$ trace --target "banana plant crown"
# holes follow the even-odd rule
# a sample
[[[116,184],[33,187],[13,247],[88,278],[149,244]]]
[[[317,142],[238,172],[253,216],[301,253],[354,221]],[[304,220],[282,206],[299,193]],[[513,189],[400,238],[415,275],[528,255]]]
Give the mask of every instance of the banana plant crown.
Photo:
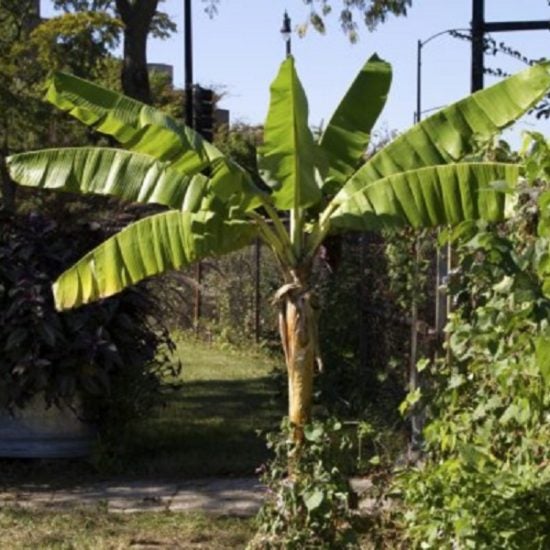
[[[47,100],[100,133],[114,138],[123,148],[84,147],[40,150],[11,156],[7,162],[12,179],[23,185],[74,192],[113,195],[126,200],[165,205],[169,210],[135,222],[94,249],[61,275],[53,286],[57,308],[69,308],[114,294],[145,278],[211,256],[228,253],[249,244],[257,236],[273,249],[286,275],[309,263],[330,231],[372,230],[409,224],[417,228],[481,218],[492,222],[502,219],[510,207],[511,195],[499,192],[493,182],[516,184],[518,165],[486,162],[460,162],[473,151],[475,141],[486,140],[530,109],[550,88],[550,64],[537,65],[453,104],[412,127],[369,158],[364,157],[374,125],[386,103],[392,76],[390,65],[374,54],[362,67],[318,140],[308,126],[307,100],[291,56],[284,61],[271,87],[271,97],[258,164],[269,194],[260,190],[245,170],[192,130],[160,111],[92,83],[67,74],[55,73],[49,81]]]

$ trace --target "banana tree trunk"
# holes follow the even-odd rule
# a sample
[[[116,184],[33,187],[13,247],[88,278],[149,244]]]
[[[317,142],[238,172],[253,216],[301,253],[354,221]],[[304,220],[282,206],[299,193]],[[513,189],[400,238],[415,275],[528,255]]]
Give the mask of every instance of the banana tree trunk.
[[[276,299],[279,304],[279,329],[287,367],[289,398],[289,419],[294,428],[294,440],[300,443],[303,439],[303,427],[311,420],[312,410],[314,372],[316,363],[319,359],[318,348],[318,308],[314,294],[309,285],[310,267],[300,272],[292,272],[289,278],[292,281],[284,285],[276,294]]]

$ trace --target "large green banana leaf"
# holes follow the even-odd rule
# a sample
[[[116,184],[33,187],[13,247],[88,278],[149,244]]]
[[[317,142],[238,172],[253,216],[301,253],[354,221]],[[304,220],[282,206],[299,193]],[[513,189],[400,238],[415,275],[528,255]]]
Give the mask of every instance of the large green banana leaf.
[[[168,115],[159,110],[75,76],[62,73],[54,73],[49,81],[46,98],[53,104],[99,132],[113,137],[126,148],[133,151],[150,155],[189,176],[211,168],[214,164],[218,174],[213,188],[215,193],[224,198],[231,196],[234,203],[241,194],[242,207],[251,208],[260,204],[253,198],[260,193],[249,174],[235,162],[227,158],[214,146],[206,141],[195,131],[178,123]]]
[[[209,158],[202,137],[191,129],[180,125],[168,115],[159,110],[128,97],[78,77],[64,73],[56,72],[49,78],[46,99],[51,103],[80,121],[101,133],[111,136],[130,149],[150,154],[162,160],[179,152],[186,152],[188,163],[187,168],[191,170],[207,166]]]
[[[181,210],[197,210],[208,190],[209,181],[207,177],[201,174],[186,176],[147,155],[118,149],[85,147],[81,148],[48,149],[15,155],[6,159],[11,178],[21,185],[72,192],[111,195],[133,202],[154,203]]]
[[[338,229],[373,230],[409,225],[416,228],[458,223],[467,220],[484,219],[488,221],[501,221],[506,214],[508,204],[515,197],[498,190],[492,184],[496,182],[505,182],[509,185],[516,185],[519,171],[519,165],[499,163],[461,163],[447,165],[428,167],[395,174],[366,185],[342,202],[330,218],[331,227]]]
[[[201,199],[213,194],[229,206],[243,206],[243,197],[234,191],[234,185],[227,184],[232,177],[241,177],[232,173],[227,164],[216,159],[211,165],[208,177],[200,173],[189,176],[167,163],[159,161],[149,155],[119,149],[92,147],[49,149],[14,155],[6,159],[12,179],[22,185],[63,191],[112,195],[132,202],[153,203],[164,205],[177,209],[194,211],[207,206]],[[255,196],[244,198],[249,203],[254,200]]]
[[[320,141],[320,145],[325,152],[328,163],[328,176],[324,183],[324,191],[331,193],[338,190],[359,166],[370,140],[372,129],[380,114],[386,102],[392,78],[391,66],[375,54],[365,63],[340,103],[325,129]]]
[[[226,220],[212,213],[204,212],[195,213],[170,211],[148,217],[130,225],[87,254],[58,278],[53,287],[57,309],[67,309],[110,296],[146,278],[168,270],[182,267],[200,259],[227,253],[247,245],[256,236],[256,225],[250,222],[238,220]]]
[[[335,197],[335,203],[340,204],[364,186],[377,180],[397,173],[427,166],[441,165],[458,161],[471,152],[474,146],[474,138],[487,139],[513,122],[534,105],[547,91],[550,86],[550,63],[544,63],[532,67],[459,101],[429,117],[401,135],[375,155],[353,175]]]
[[[304,207],[317,203],[322,196],[315,177],[315,171],[318,149],[308,125],[308,108],[306,96],[297,75],[292,57],[288,57],[282,64],[278,74],[272,84],[270,106],[264,129],[264,142],[260,150],[259,166],[266,183],[273,188],[273,199],[275,206],[282,210]]]

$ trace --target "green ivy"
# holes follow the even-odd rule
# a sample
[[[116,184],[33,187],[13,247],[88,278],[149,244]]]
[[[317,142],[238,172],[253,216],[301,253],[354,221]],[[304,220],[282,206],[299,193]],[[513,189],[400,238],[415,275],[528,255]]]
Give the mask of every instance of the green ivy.
[[[267,498],[257,518],[258,531],[249,549],[280,549],[291,550],[314,549],[346,549],[359,548],[351,523],[351,515],[349,507],[350,490],[348,482],[338,466],[340,456],[350,451],[350,440],[345,436],[340,421],[333,420],[315,421],[304,428],[305,441],[297,445],[292,436],[293,428],[284,420],[281,431],[268,435],[268,447],[274,452],[274,457],[265,469],[261,479],[268,489]]]
[[[413,548],[541,549],[550,547],[550,408],[549,374],[550,356],[550,195],[546,182],[550,158],[548,144],[540,135],[530,135],[530,145],[524,149],[525,183],[519,196],[516,214],[508,223],[496,228],[477,223],[464,223],[447,236],[453,241],[460,267],[450,281],[455,307],[449,322],[448,358],[428,367],[431,383],[420,398],[427,408],[430,421],[425,429],[426,457],[423,464],[402,474],[397,483],[403,497],[404,509],[403,519]]]

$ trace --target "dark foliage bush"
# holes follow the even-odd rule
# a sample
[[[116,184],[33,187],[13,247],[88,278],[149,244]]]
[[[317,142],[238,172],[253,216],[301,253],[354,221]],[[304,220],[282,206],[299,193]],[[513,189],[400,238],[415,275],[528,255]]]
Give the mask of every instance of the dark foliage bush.
[[[320,402],[329,408],[330,412],[341,417],[364,418],[377,409],[389,424],[400,423],[397,407],[403,397],[406,382],[406,360],[409,328],[399,321],[406,315],[389,292],[388,269],[384,254],[384,241],[372,235],[342,235],[334,245],[335,251],[329,248],[327,262],[321,262],[316,271],[319,282],[319,295],[321,307],[320,340],[324,371],[318,378],[317,386],[320,393]],[[398,369],[391,360],[396,357],[404,357]]]
[[[49,404],[73,403],[76,396],[83,398],[87,415],[100,422],[123,422],[148,409],[155,401],[163,384],[162,380],[168,369],[174,375],[179,365],[171,364],[169,356],[173,345],[166,330],[161,325],[156,307],[144,286],[131,289],[116,297],[72,311],[57,312],[54,307],[50,284],[63,270],[104,237],[101,225],[82,218],[80,224],[74,220],[69,223],[57,222],[48,217],[31,213],[5,216],[0,222],[0,408],[21,407],[33,395],[42,392]]]

